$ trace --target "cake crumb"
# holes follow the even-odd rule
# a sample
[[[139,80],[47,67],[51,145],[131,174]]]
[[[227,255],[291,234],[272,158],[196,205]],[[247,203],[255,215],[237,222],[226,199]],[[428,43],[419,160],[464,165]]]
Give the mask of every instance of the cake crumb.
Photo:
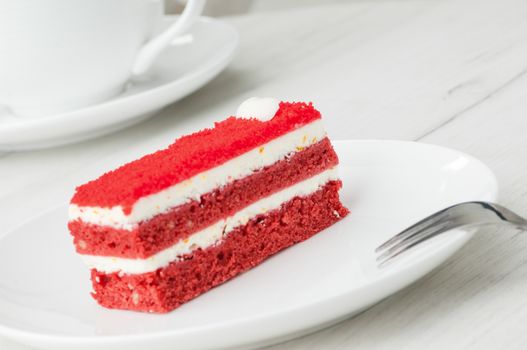
[[[80,249],[86,249],[87,247],[87,245],[85,241],[83,240],[79,240],[78,245]]]
[[[139,294],[137,292],[133,292],[132,295],[132,301],[134,305],[138,305],[139,301]]]

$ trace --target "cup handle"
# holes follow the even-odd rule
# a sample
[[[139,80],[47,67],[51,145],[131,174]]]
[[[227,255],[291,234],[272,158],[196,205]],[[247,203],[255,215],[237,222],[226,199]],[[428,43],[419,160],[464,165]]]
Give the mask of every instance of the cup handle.
[[[140,50],[135,60],[132,70],[132,75],[137,76],[146,72],[160,53],[172,42],[174,38],[188,30],[190,26],[194,23],[201,13],[206,3],[206,0],[188,0],[186,6],[179,19],[171,26],[163,32],[147,42]]]

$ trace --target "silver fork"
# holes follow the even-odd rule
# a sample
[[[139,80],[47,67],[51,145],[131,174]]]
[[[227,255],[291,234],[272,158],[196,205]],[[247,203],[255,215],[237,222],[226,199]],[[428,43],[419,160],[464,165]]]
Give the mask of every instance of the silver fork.
[[[456,228],[497,224],[508,224],[523,230],[527,230],[527,220],[508,209],[500,205],[487,202],[475,201],[457,204],[439,211],[427,217],[399,233],[376,248],[378,266],[382,267],[395,258],[419,244],[431,238]]]

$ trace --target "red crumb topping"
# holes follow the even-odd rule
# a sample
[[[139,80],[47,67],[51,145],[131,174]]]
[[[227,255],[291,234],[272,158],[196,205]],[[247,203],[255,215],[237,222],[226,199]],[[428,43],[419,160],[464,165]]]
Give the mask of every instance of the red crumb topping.
[[[281,102],[279,109],[270,121],[230,117],[223,121],[215,123],[214,128],[200,131],[180,138],[167,148],[133,161],[103,175],[97,179],[89,182],[77,188],[71,202],[81,206],[90,206],[109,207],[121,205],[126,214],[130,213],[133,204],[142,197],[153,194],[202,172],[215,167],[260,145],[266,143],[299,127],[320,118],[320,113],[310,104],[299,102],[293,103]]]

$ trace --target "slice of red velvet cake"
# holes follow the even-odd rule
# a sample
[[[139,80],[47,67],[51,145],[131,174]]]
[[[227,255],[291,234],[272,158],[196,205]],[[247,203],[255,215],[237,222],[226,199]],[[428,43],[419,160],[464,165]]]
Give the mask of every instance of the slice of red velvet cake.
[[[231,117],[208,129],[180,138],[167,148],[127,164],[77,188],[69,208],[69,226],[77,251],[91,269],[94,298],[104,307],[153,312],[167,312],[264,261],[268,257],[323,230],[348,214],[348,210],[340,203],[338,190],[342,187],[336,171],[338,160],[322,125],[320,113],[309,103],[275,103],[269,99],[245,101],[239,110],[243,117]]]

